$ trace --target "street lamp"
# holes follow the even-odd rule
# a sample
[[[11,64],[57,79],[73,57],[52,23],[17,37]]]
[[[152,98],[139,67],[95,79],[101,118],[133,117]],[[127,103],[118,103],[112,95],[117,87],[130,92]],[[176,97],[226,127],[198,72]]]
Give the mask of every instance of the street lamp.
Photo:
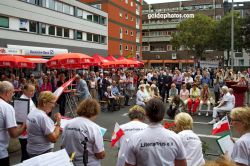
[[[232,14],[231,23],[231,67],[233,70],[234,62],[234,57],[233,59],[234,53],[234,1],[232,0],[232,6],[231,10]]]

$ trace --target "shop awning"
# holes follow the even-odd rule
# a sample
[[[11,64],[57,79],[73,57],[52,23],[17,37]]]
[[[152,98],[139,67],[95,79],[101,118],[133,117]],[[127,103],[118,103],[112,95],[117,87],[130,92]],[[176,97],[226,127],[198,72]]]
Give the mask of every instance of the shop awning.
[[[47,63],[48,60],[47,59],[39,58],[25,58],[27,59],[34,63],[42,64]]]

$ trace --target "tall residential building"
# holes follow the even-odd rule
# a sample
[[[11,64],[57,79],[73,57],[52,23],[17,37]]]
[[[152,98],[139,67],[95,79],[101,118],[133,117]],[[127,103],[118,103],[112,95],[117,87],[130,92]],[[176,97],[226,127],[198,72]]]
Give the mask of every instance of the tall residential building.
[[[186,19],[174,18],[161,18],[159,17],[151,18],[152,14],[181,14],[185,17],[186,16],[190,17],[198,13],[202,13],[219,21],[224,15],[223,0],[191,0],[187,1],[179,1],[166,3],[152,4],[144,4],[142,12],[142,50],[142,58],[146,66],[161,66],[182,67],[186,66],[193,65],[195,60],[195,55],[189,50],[182,48],[176,51],[174,51],[170,42],[171,38],[171,35],[177,31],[177,25],[182,21]],[[219,59],[223,58],[223,52],[219,52],[210,50],[206,50],[206,57],[210,57],[209,56],[215,60],[219,61]],[[190,14],[192,15],[185,15]]]
[[[113,55],[117,57],[121,56],[128,57],[137,57],[139,60],[142,54],[141,49],[142,38],[141,31],[142,27],[141,20],[142,0],[80,0],[80,1],[99,8],[104,11],[108,13],[108,54]]]
[[[21,54],[36,56],[50,57],[58,53],[67,52],[78,52],[90,55],[97,53],[104,55],[108,55],[108,44],[107,40],[108,34],[108,28],[107,24],[108,20],[108,14],[105,12],[75,0],[0,0],[0,46],[2,51],[13,53],[21,49]]]

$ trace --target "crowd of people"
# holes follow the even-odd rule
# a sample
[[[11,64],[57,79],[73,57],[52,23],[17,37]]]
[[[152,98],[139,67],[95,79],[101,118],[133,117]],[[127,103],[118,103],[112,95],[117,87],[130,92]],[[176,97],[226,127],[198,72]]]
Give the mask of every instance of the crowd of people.
[[[249,74],[246,70],[236,74],[232,69],[197,69],[191,68],[181,72],[178,68],[172,71],[171,69],[158,69],[124,70],[116,70],[97,72],[91,71],[78,74],[74,71],[70,73],[59,72],[55,70],[35,76],[31,73],[28,79],[23,73],[19,76],[2,74],[0,85],[0,161],[1,165],[9,165],[8,149],[9,137],[14,138],[19,137],[22,151],[21,161],[46,153],[53,151],[54,146],[61,134],[60,126],[61,116],[66,114],[65,108],[66,98],[64,93],[58,99],[53,92],[68,80],[75,76],[73,94],[78,97],[79,103],[76,110],[77,116],[63,129],[61,146],[66,149],[69,155],[76,153],[73,163],[77,166],[83,165],[85,158],[83,154],[87,148],[88,161],[86,165],[93,166],[101,165],[101,161],[105,156],[103,138],[100,131],[100,126],[93,121],[101,110],[99,101],[108,100],[110,110],[115,111],[117,103],[127,106],[135,99],[136,105],[129,110],[128,115],[131,121],[121,126],[125,134],[119,141],[117,145],[119,149],[117,160],[117,166],[134,166],[170,165],[183,166],[205,165],[202,150],[202,144],[198,136],[192,131],[193,123],[192,115],[198,112],[199,116],[203,105],[207,105],[206,116],[210,111],[211,105],[213,105],[213,119],[209,124],[214,124],[220,112],[229,112],[234,129],[242,136],[236,141],[231,158],[237,165],[250,165],[250,122],[250,108],[234,108],[235,102],[232,89],[224,85],[227,80],[234,81],[241,86],[249,86]],[[13,96],[30,100],[29,113],[27,117],[27,121],[19,124],[16,123],[14,107],[10,103]],[[166,113],[175,120],[176,127],[173,132],[165,128],[160,124]],[[53,119],[51,113],[57,103],[59,107],[59,113],[55,113]],[[209,88],[213,87],[215,100],[214,102]],[[149,121],[148,125],[143,121],[147,118]],[[171,103],[167,109],[165,102]],[[244,103],[248,104],[248,97]]]

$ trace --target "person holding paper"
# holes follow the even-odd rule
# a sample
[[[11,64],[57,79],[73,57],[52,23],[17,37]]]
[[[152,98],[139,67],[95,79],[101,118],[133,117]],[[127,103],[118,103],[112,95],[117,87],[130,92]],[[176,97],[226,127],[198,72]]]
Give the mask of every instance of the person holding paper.
[[[75,157],[73,161],[75,166],[83,166],[85,161],[88,166],[101,166],[101,161],[105,156],[103,138],[100,130],[100,126],[93,122],[96,117],[100,111],[100,106],[98,102],[94,99],[86,99],[81,102],[77,109],[77,113],[79,117],[74,118],[69,124],[65,126],[62,136],[62,148],[65,148],[68,154],[71,155],[75,152]],[[85,160],[87,159],[82,157],[86,155],[84,148],[87,148],[88,154],[88,161]]]
[[[82,79],[80,75],[77,74],[76,77],[76,95],[79,97],[80,101],[84,100],[88,98],[91,98],[90,92],[89,91],[88,86],[85,80]]]
[[[14,138],[16,138],[24,132],[26,128],[26,124],[24,123],[19,127],[17,127],[15,116],[15,111],[13,107],[8,103],[11,101],[14,94],[14,89],[13,85],[10,82],[6,81],[2,81],[4,82],[0,82],[0,161],[1,165],[5,166],[9,166],[10,165],[9,161],[9,157],[7,149],[9,144],[9,137]]]
[[[116,166],[124,166],[125,162],[125,156],[126,148],[128,144],[130,136],[145,129],[148,125],[142,122],[145,120],[146,115],[145,111],[141,106],[135,105],[135,106],[129,109],[128,116],[130,118],[130,122],[127,123],[120,126],[123,131],[124,131],[125,135],[121,137],[121,138],[116,144],[119,149]]]
[[[126,161],[125,166],[174,166],[172,165],[179,166],[186,166],[186,155],[184,147],[179,136],[174,132],[164,128],[161,124],[165,114],[165,106],[162,100],[154,98],[148,101],[145,108],[146,112],[146,116],[147,116],[150,122],[149,126],[144,130],[134,134],[130,138],[125,155]]]
[[[186,151],[187,157],[186,155],[187,162],[187,166],[200,166],[204,164],[205,162],[202,151],[202,143],[199,137],[192,131],[193,125],[193,120],[191,116],[187,113],[182,112],[182,113],[177,114],[175,117],[176,131],[180,137]]]
[[[28,142],[27,147],[27,151],[30,158],[33,157],[46,153],[53,151],[54,146],[53,142],[54,144],[56,142],[60,135],[60,125],[61,117],[60,113],[55,114],[56,125],[54,123],[47,114],[51,112],[54,107],[56,103],[56,97],[52,92],[48,91],[43,91],[45,92],[41,92],[38,98],[38,108],[28,114],[27,123]]]
[[[230,114],[232,126],[241,136],[235,143],[231,157],[234,162],[236,162],[237,165],[242,166],[249,166],[250,164],[250,109],[249,107],[243,108],[244,107],[239,107],[233,109]]]
[[[34,95],[35,91],[35,87],[31,84],[25,84],[22,90],[23,90],[23,93],[21,97],[19,98],[24,99],[29,99],[29,112],[31,112],[37,109],[36,108],[36,107],[32,99],[32,98]],[[19,142],[21,146],[21,151],[22,155],[21,158],[21,162],[29,158],[28,155],[26,148],[27,144],[27,133],[26,131],[20,135],[19,138]]]

